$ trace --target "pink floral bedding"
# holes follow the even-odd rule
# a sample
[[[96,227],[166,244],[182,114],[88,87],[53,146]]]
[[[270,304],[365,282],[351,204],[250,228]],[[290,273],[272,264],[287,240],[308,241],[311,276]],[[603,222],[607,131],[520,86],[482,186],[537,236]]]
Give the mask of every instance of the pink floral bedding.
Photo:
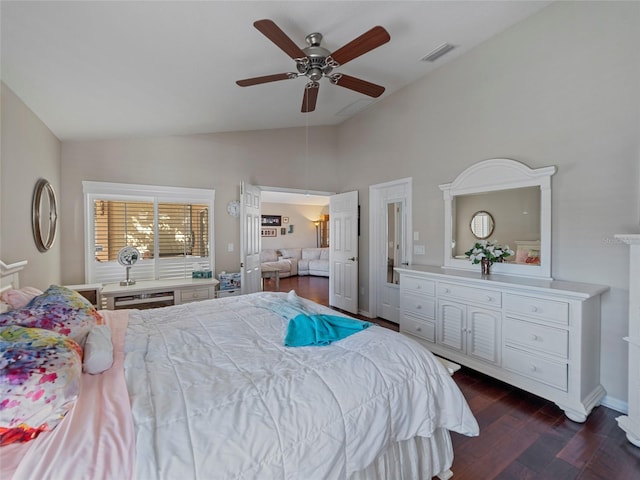
[[[103,317],[111,329],[114,347],[114,362],[112,368],[99,375],[81,374],[80,391],[76,404],[53,431],[44,433],[34,440],[27,443],[15,443],[0,448],[0,478],[4,480],[59,479],[78,479],[78,472],[90,472],[91,476],[82,478],[126,480],[132,478],[135,448],[133,424],[127,391],[123,373],[124,339],[128,321],[128,310],[102,311]]]

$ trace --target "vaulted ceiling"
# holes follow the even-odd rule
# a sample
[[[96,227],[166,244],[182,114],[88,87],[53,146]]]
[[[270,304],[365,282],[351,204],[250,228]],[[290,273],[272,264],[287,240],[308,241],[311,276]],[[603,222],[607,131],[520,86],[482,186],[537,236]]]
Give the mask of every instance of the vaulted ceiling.
[[[245,1],[45,1],[1,1],[1,74],[3,80],[61,140],[169,135],[265,129],[310,125],[335,125],[411,83],[548,5],[548,1]],[[332,52],[378,24],[389,32],[391,41],[338,68],[340,72],[384,86],[386,91],[377,99],[321,81],[316,110],[308,114],[300,113],[305,77],[241,88],[234,81],[250,77],[295,71],[295,62],[253,26],[254,20],[271,19],[301,48],[305,47],[305,36],[316,31],[324,35],[322,46]],[[457,47],[433,63],[420,60],[445,42]]]

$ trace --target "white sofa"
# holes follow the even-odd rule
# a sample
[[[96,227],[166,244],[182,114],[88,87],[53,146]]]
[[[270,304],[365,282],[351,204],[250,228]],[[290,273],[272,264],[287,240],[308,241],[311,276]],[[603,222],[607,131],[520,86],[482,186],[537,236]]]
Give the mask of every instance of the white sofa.
[[[276,249],[263,249],[260,255],[261,266],[267,266],[277,268],[279,271],[279,277],[284,278],[295,275],[298,275],[298,263],[297,258],[284,258]]]
[[[329,276],[329,248],[306,248],[284,248],[276,250],[270,249],[262,250],[261,255],[261,260],[262,264],[277,267],[280,271],[280,278],[292,275],[300,275]],[[290,264],[289,268],[286,266],[288,261]]]

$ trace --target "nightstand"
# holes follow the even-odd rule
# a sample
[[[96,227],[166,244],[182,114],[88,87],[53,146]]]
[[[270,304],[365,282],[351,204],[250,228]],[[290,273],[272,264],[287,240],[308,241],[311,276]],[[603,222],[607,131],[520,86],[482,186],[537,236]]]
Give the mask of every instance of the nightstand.
[[[68,285],[65,287],[76,291],[90,302],[95,307],[98,309],[102,309],[102,305],[101,292],[103,287],[102,284],[81,284],[77,285]]]
[[[216,292],[219,282],[215,279],[182,279],[139,281],[132,285],[124,286],[117,284],[106,284],[102,290],[101,294],[106,300],[106,308],[110,310],[125,309],[138,309],[155,308],[216,298]]]

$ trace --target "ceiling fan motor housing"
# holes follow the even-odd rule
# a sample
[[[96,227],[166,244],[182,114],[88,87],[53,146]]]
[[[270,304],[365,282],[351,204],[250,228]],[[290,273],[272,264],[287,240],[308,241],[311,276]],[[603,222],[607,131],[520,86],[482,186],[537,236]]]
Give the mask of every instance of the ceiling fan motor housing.
[[[330,56],[331,52],[320,46],[321,41],[323,37],[320,33],[315,32],[306,36],[305,40],[309,46],[301,50],[305,53],[306,57],[297,62],[297,68],[300,74],[307,76],[312,81],[318,81],[324,76],[329,74],[332,70],[332,66],[327,65],[326,58]]]

